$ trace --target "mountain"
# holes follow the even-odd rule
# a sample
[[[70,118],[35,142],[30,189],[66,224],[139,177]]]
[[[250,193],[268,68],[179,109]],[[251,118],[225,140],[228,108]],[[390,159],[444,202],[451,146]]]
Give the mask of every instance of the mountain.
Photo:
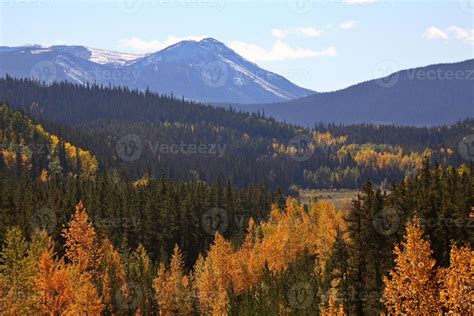
[[[313,91],[299,87],[281,76],[263,69],[245,59],[222,43],[212,38],[208,38],[200,41],[183,41],[152,54],[140,55],[120,53],[80,46],[67,46],[63,45],[47,47],[42,47],[37,45],[17,47],[0,47],[0,76],[9,75],[20,78],[34,78],[49,83],[56,81],[68,81],[81,84],[90,83],[124,86],[142,91],[148,89],[154,92],[169,94],[191,100],[213,103],[266,103],[287,101],[313,94]]]
[[[446,64],[438,64],[396,72],[384,78],[380,78],[357,84],[342,90],[331,92],[315,94],[292,101],[273,104],[251,105],[239,105],[233,104],[234,107],[248,111],[265,110],[265,113],[279,120],[312,128],[318,122],[331,122],[349,124],[362,123],[415,125],[430,125],[449,124],[470,117],[474,117],[474,59],[456,63]]]

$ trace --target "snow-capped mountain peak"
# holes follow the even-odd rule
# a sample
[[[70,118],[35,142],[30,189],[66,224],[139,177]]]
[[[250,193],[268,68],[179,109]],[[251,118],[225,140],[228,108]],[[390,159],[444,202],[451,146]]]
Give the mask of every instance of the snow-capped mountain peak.
[[[0,47],[0,76],[7,73],[13,76],[21,77],[42,76],[46,66],[48,78],[36,78],[43,81],[65,80],[77,83],[93,83],[119,85],[141,90],[149,89],[161,93],[172,94],[203,102],[222,103],[265,103],[285,101],[309,95],[315,92],[297,86],[281,76],[263,69],[242,57],[223,43],[213,38],[206,38],[199,41],[188,40],[177,43],[155,53],[145,55],[117,52],[83,46],[58,45],[49,47],[38,46],[17,48],[7,47]]]

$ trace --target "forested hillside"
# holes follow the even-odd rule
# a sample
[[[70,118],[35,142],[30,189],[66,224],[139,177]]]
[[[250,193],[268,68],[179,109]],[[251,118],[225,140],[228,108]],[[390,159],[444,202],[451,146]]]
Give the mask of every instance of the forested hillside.
[[[253,111],[263,110],[278,119],[308,127],[313,127],[314,123],[319,121],[349,124],[363,123],[374,124],[394,124],[424,126],[430,126],[444,124],[452,124],[467,117],[474,117],[474,60],[471,55],[469,60],[453,63],[436,64],[422,67],[398,71],[384,77],[361,82],[340,90],[314,94],[309,96],[285,102],[256,105],[236,105],[241,109]]]
[[[85,87],[61,83],[43,87],[36,82],[8,78],[0,81],[0,96],[8,105],[0,105],[0,135],[2,140],[0,169],[0,315],[80,314],[103,315],[292,315],[373,315],[389,311],[394,314],[453,313],[462,315],[472,313],[472,304],[463,304],[472,291],[466,284],[470,283],[473,231],[474,179],[471,166],[457,150],[458,141],[473,131],[472,120],[435,128],[359,125],[348,126],[319,124],[311,130],[280,123],[261,114],[238,113],[232,110],[217,109],[168,97],[116,88]],[[357,187],[361,192],[340,211],[327,201],[311,200],[307,206],[284,194],[294,184],[311,187]],[[194,152],[180,144],[194,145]],[[212,143],[216,152],[208,152]]]
[[[58,83],[46,86],[34,81],[7,78],[0,80],[0,99],[14,109],[22,110],[53,132],[90,151],[96,156],[104,170],[114,168],[129,180],[137,180],[149,173],[158,179],[163,174],[173,179],[214,183],[218,180],[230,179],[234,185],[243,186],[265,182],[273,189],[280,187],[286,189],[293,185],[312,188],[355,188],[370,179],[376,183],[389,182],[414,173],[420,166],[423,157],[430,156],[432,160],[457,165],[463,161],[456,150],[459,140],[472,132],[473,120],[467,120],[451,126],[424,128],[355,125],[351,126],[320,125],[315,129],[305,129],[275,121],[261,113],[252,114],[237,112],[231,109],[215,108],[147,92],[142,93],[124,88],[116,88]],[[135,153],[127,157],[126,152]]]
[[[83,177],[92,177],[96,175],[98,168],[98,163],[95,157],[89,152],[75,146],[61,138],[44,130],[43,126],[33,124],[28,117],[18,112],[13,111],[5,105],[0,105],[0,163],[3,168],[14,170],[18,175],[24,172],[28,172],[34,177],[39,177],[42,181],[46,181],[49,177],[73,174]]]
[[[470,280],[472,276],[472,210],[474,191],[474,177],[470,168],[430,167],[426,160],[419,174],[408,178],[393,187],[391,193],[382,192],[368,182],[346,212],[338,211],[329,203],[316,201],[305,207],[290,197],[285,203],[274,203],[270,213],[268,207],[275,196],[262,190],[237,191],[215,187],[176,185],[165,181],[124,187],[108,178],[92,182],[72,182],[67,190],[23,178],[23,183],[14,184],[2,178],[0,207],[3,218],[11,218],[0,254],[0,313],[7,315],[30,314],[59,314],[190,315],[194,314],[231,315],[237,314],[280,315],[296,314],[315,315],[373,315],[388,311],[394,314],[452,313],[466,316],[472,312]],[[218,226],[196,225],[199,206],[197,200],[210,206],[223,206],[222,211],[240,209],[236,205],[253,207],[243,226],[220,230],[223,217],[219,217]],[[63,203],[63,208],[43,213],[48,215],[46,221],[33,221],[34,225],[27,230],[28,212],[18,213],[13,185],[23,185],[27,198],[22,200],[20,210],[31,210],[36,203]],[[253,220],[261,214],[269,214],[265,221]],[[208,227],[217,227],[214,237]]]

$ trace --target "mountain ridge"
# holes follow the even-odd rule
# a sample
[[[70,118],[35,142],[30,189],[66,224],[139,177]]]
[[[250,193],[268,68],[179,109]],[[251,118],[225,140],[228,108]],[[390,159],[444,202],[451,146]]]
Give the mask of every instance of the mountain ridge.
[[[263,110],[266,114],[287,122],[308,127],[312,127],[319,122],[350,124],[366,123],[371,124],[393,124],[422,126],[448,124],[470,117],[474,117],[474,58],[458,62],[435,64],[401,70],[384,77],[377,78],[358,83],[340,90],[319,93],[286,102],[281,102],[269,104],[256,104],[252,105],[232,104],[235,108],[247,111]]]
[[[0,46],[0,75],[4,76],[8,74],[14,77],[25,78],[33,78],[50,83],[54,81],[69,81],[82,84],[89,83],[110,84],[118,86],[125,86],[142,91],[149,89],[155,92],[182,96],[187,99],[208,103],[223,102],[254,103],[286,101],[314,93],[314,91],[297,86],[282,76],[266,70],[247,60],[221,42],[213,38],[206,38],[199,41],[188,40],[179,42],[156,52],[142,55],[117,52],[77,45],[58,45],[47,47],[36,45],[13,47]]]

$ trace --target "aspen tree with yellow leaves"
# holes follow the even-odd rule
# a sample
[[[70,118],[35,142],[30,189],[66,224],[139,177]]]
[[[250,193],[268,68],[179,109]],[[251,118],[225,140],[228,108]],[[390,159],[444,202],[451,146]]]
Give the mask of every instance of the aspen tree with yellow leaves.
[[[383,295],[384,303],[390,314],[427,315],[437,315],[440,311],[438,286],[435,278],[436,274],[435,266],[436,262],[432,257],[432,253],[429,241],[423,238],[423,231],[417,218],[407,225],[404,240],[400,245],[396,245],[394,251],[396,257],[394,269],[390,271],[390,278],[384,277],[385,288]]]
[[[450,253],[450,266],[446,268],[441,268],[438,272],[438,280],[440,284],[440,301],[445,313],[456,315],[473,315],[474,313],[474,258],[474,251],[467,245],[460,247],[453,244]]]
[[[344,311],[344,309],[342,305],[337,306],[335,301],[333,297],[331,295],[328,302],[328,307],[326,308],[321,308],[321,316],[344,316],[346,315]]]

